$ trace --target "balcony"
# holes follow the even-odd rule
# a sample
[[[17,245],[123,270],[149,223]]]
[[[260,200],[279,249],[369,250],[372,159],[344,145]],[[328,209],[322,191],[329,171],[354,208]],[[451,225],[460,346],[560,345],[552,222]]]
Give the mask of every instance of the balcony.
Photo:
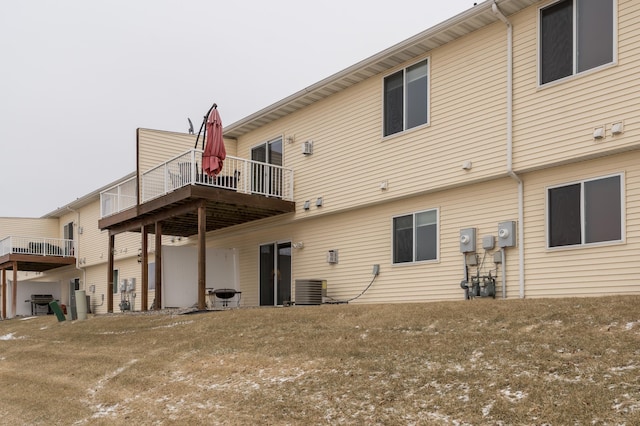
[[[202,150],[191,149],[164,162],[141,174],[139,191],[135,177],[105,190],[100,194],[101,218],[98,226],[102,229],[109,229],[117,233],[125,231],[139,231],[141,226],[148,226],[152,232],[152,224],[162,220],[165,235],[188,236],[198,233],[197,227],[196,206],[204,204],[208,212],[206,227],[208,231],[294,211],[293,192],[293,170],[280,166],[229,156],[224,161],[222,170],[215,178],[202,173]]]
[[[16,264],[17,270],[26,271],[36,271],[41,272],[63,266],[75,264],[75,249],[74,240],[36,237],[28,237],[10,236],[0,240],[0,269],[12,269]]]

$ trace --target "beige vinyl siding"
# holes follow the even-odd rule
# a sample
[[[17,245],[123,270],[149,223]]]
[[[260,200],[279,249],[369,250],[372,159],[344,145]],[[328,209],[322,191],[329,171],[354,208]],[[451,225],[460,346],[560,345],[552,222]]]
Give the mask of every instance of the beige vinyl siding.
[[[525,201],[525,257],[525,297],[547,297],[601,295],[632,293],[636,294],[640,288],[640,152],[632,152],[531,173],[524,176],[526,190]],[[624,190],[623,242],[548,249],[546,239],[547,225],[546,199],[548,186],[560,185],[591,178],[606,176],[623,172],[622,182]]]
[[[176,156],[194,148],[198,136],[181,133],[140,128],[138,131],[138,166],[140,174],[144,173],[153,168]],[[227,155],[235,156],[235,141],[229,139],[225,139],[225,147]],[[198,143],[197,149],[202,149],[203,135],[200,135]]]
[[[107,283],[106,264],[101,264],[97,265],[94,265],[84,268],[85,272],[85,288],[86,294],[90,296],[90,300],[91,308],[93,313],[103,314],[107,312]],[[95,285],[95,291],[93,292],[89,291],[90,287]]]
[[[428,56],[430,72],[430,124],[388,137],[382,138],[383,77],[425,58],[417,57],[383,75],[376,76],[241,137],[238,143],[239,156],[249,157],[251,147],[280,135],[295,135],[295,143],[284,142],[285,165],[295,171],[295,198],[300,213],[303,201],[323,196],[325,202],[322,213],[345,210],[368,204],[459,185],[478,179],[488,179],[504,173],[505,156],[506,86],[506,32],[503,24],[494,24],[432,52]],[[314,140],[314,155],[303,156],[300,145],[306,140]],[[473,161],[473,169],[466,173],[461,167],[465,160]],[[383,179],[389,182],[389,191],[381,193],[378,187]],[[318,210],[304,212],[305,217],[319,214]]]
[[[91,296],[91,302],[93,307],[95,307],[94,313],[103,314],[107,312],[107,263],[103,263],[88,266],[82,270],[86,272],[86,283],[82,285],[87,294]],[[135,302],[134,310],[141,310],[142,281],[141,276],[141,265],[137,263],[137,251],[135,256],[123,257],[114,261],[114,269],[119,270],[119,279],[132,278],[136,279],[135,299],[131,298],[132,306]],[[119,304],[121,300],[121,296],[118,290],[113,296],[113,306],[114,312],[120,312]],[[155,291],[149,291],[148,298],[150,308],[155,296]],[[95,293],[90,291],[91,285],[95,285]],[[150,262],[154,261],[152,256]],[[114,283],[114,285],[119,285],[119,283]],[[104,294],[104,299],[101,298]]]
[[[402,200],[286,224],[271,223],[256,223],[237,232],[230,230],[208,234],[208,245],[215,247],[239,249],[240,277],[243,305],[250,306],[259,304],[258,281],[258,250],[260,244],[281,241],[304,242],[304,249],[292,249],[293,279],[326,279],[328,283],[328,294],[335,299],[347,299],[358,295],[372,279],[373,264],[380,264],[380,275],[368,291],[354,303],[414,302],[440,300],[461,300],[465,294],[459,285],[463,277],[463,257],[459,250],[459,229],[470,227],[477,227],[479,254],[483,254],[481,240],[484,235],[497,235],[498,223],[505,220],[515,220],[517,216],[517,185],[511,180],[505,178],[472,186],[466,189],[461,188],[409,198]],[[439,208],[439,261],[398,265],[392,265],[392,216]],[[516,249],[507,249],[508,273],[507,297],[518,297],[518,262]],[[326,263],[326,253],[331,249],[339,250],[339,264],[333,265]],[[494,269],[492,255],[487,255],[486,265]]]
[[[640,46],[640,34],[637,24],[637,17],[640,12],[640,2],[628,0],[618,0],[618,63],[578,75],[541,87],[537,83],[537,55],[538,7],[531,7],[514,17],[514,66],[514,168],[518,171],[533,170],[551,165],[591,158],[640,147],[640,108],[637,101],[637,93],[640,87],[637,71],[640,66],[640,56],[637,51]],[[610,130],[612,123],[624,121],[625,131],[622,136],[612,136]],[[593,128],[605,125],[607,133],[605,139],[597,141],[592,138]]]
[[[100,216],[100,204],[98,199],[80,209],[79,210],[79,223],[75,230],[78,248],[78,257],[86,261],[86,265],[93,265],[106,262],[108,249],[108,231],[101,231],[98,227],[98,223]],[[78,227],[82,227],[82,235],[78,231]]]
[[[6,218],[0,218],[0,239],[3,239],[9,236],[32,237],[61,238],[58,229],[58,219],[30,218],[18,218],[8,217]]]

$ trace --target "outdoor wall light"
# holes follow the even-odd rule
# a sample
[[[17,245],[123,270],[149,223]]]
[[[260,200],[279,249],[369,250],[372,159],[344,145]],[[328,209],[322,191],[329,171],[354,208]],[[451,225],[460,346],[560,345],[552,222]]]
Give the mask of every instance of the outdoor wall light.
[[[296,249],[300,249],[304,248],[304,243],[301,241],[297,242],[294,242],[292,245],[293,248]]]
[[[316,205],[317,207],[321,207],[323,204],[323,199],[322,197],[318,197],[316,201]]]
[[[310,208],[310,200],[306,200],[304,204],[304,210],[309,210]]]

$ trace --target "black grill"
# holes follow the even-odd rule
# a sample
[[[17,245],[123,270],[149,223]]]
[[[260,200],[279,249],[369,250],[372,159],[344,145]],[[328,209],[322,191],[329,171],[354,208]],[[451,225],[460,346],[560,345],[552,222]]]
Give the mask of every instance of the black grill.
[[[48,294],[32,294],[29,300],[25,301],[31,303],[31,315],[37,315],[40,313],[47,314],[51,314],[52,312],[50,308],[49,303],[55,300],[52,295]]]

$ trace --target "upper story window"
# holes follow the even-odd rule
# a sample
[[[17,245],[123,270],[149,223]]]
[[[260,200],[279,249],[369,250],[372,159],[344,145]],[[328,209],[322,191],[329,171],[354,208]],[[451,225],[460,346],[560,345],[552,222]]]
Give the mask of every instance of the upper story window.
[[[560,0],[540,10],[540,84],[545,84],[566,77],[589,70],[614,61],[614,6],[615,0]]]
[[[424,60],[384,78],[384,137],[424,124],[428,123],[428,60]]]
[[[438,210],[434,209],[396,217],[393,218],[393,264],[432,260],[438,259]]]
[[[622,174],[608,177],[593,179],[548,189],[548,247],[554,247],[569,246],[622,240]]]

